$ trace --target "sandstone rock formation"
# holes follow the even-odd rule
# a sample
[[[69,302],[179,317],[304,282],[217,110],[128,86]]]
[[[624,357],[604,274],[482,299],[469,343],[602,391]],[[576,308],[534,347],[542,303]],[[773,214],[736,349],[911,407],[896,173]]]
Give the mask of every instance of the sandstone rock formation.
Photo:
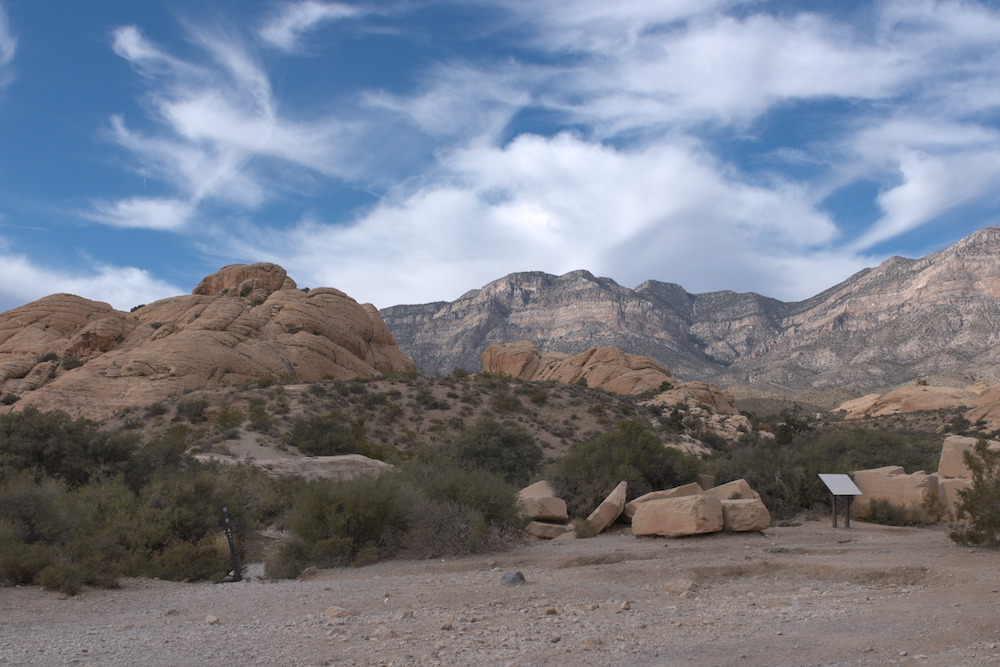
[[[584,380],[589,387],[600,388],[613,393],[634,395],[656,390],[666,381],[672,385],[677,382],[666,369],[650,359],[636,355],[625,353],[615,348],[592,348],[580,354],[572,356],[553,352],[543,354],[530,342],[522,341],[517,343],[488,346],[482,354],[481,360],[483,372],[529,380],[552,381],[571,385]]]
[[[739,479],[721,485],[715,486],[704,491],[704,493],[714,496],[721,500],[742,499],[760,499],[760,494],[751,488],[749,484],[743,479]]]
[[[884,500],[897,507],[907,510],[915,519],[930,523],[935,522],[938,517],[926,511],[924,504],[925,498],[938,498],[938,476],[919,471],[907,475],[901,466],[887,466],[879,468],[853,472],[854,482],[863,495],[855,498],[852,505],[852,516],[862,519],[872,518],[872,502],[878,500]]]
[[[145,405],[186,390],[247,382],[266,376],[292,376],[304,380],[369,376],[382,372],[413,372],[416,366],[399,348],[373,306],[359,304],[339,290],[328,288],[300,291],[282,268],[272,264],[232,265],[203,280],[192,295],[169,298],[123,313],[101,303],[60,293],[0,314],[0,392],[21,397],[12,407],[60,408],[74,415],[100,419],[121,408]]]
[[[569,519],[565,500],[557,497],[551,485],[545,481],[539,481],[521,490],[518,494],[518,501],[522,512],[533,521],[552,522],[565,522]]]
[[[626,500],[627,486],[627,482],[621,481],[612,491],[587,518],[587,520],[595,534],[599,534],[616,521],[623,511]]]
[[[875,268],[864,270],[806,301],[785,303],[755,294],[724,292],[691,295],[678,285],[649,281],[631,289],[580,270],[559,277],[537,272],[512,274],[467,293],[455,301],[387,308],[381,313],[401,345],[425,371],[446,374],[456,367],[475,368],[480,353],[491,344],[530,340],[540,348],[572,355],[596,346],[612,346],[648,357],[669,368],[680,378],[710,381],[721,386],[752,385],[759,394],[792,395],[846,387],[852,390],[882,390],[921,377],[955,374],[973,380],[1000,383],[1000,261],[1000,226],[983,229],[950,247],[920,259],[891,258]]]
[[[762,531],[770,527],[771,519],[770,514],[763,502],[758,499],[750,498],[748,499],[732,499],[722,500],[723,514],[723,530],[730,532],[747,532]]]
[[[680,537],[722,531],[724,524],[724,515],[722,501],[712,495],[698,494],[653,500],[640,504],[632,520],[633,535],[640,536],[656,535],[668,537]]]
[[[700,494],[704,492],[702,487],[696,483],[690,483],[681,486],[663,490],[653,491],[638,497],[626,503],[622,514],[625,519],[629,521],[633,518],[639,506],[646,502],[654,500]]]

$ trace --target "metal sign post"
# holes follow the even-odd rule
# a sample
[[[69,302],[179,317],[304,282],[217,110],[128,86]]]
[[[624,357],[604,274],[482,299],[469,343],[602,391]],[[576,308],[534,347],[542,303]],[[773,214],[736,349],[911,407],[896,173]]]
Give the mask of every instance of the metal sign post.
[[[864,495],[847,474],[819,474],[820,478],[832,494],[833,520],[832,527],[837,529],[837,525],[838,506],[837,501],[838,497],[846,497],[845,523],[845,528],[850,528],[850,513],[852,501],[854,496]]]
[[[225,532],[228,542],[231,557],[232,567],[232,573],[225,579],[228,581],[241,581],[241,574],[235,546],[227,507],[223,506],[223,511],[225,527]]]

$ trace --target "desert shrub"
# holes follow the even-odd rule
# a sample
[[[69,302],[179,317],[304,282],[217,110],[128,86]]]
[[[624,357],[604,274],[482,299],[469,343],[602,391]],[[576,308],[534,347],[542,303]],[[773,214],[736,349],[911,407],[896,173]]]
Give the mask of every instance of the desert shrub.
[[[571,446],[567,454],[552,466],[549,477],[560,496],[565,499],[571,516],[587,516],[620,481],[627,481],[629,497],[636,497],[650,491],[669,488],[694,480],[697,473],[697,461],[673,449],[666,448],[645,422],[636,420],[622,420],[612,430]]]
[[[495,473],[484,469],[471,470],[448,466],[416,464],[405,469],[405,479],[431,500],[440,503],[455,503],[472,510],[482,517],[485,524],[502,528],[523,525],[516,498],[517,488]],[[477,546],[470,544],[466,550],[475,551]]]
[[[230,559],[227,545],[220,545],[216,537],[207,537],[197,542],[173,541],[156,555],[152,566],[156,577],[178,581],[204,580],[209,579],[221,580],[230,568]]]
[[[949,535],[952,540],[958,543],[988,546],[993,547],[1000,546],[1000,452],[990,449],[984,439],[979,439],[973,449],[964,453],[963,458],[971,474],[971,486],[958,491],[959,502],[956,507],[957,518],[962,522],[953,525]]]
[[[919,508],[913,508],[894,504],[882,497],[871,501],[869,505],[870,521],[878,524],[896,526],[912,526],[924,524],[922,513]]]
[[[523,406],[519,398],[505,390],[500,390],[495,395],[491,403],[492,408],[499,413],[503,413],[516,412],[522,410]]]
[[[206,399],[192,399],[190,400],[178,402],[175,408],[177,417],[185,419],[193,424],[202,421],[205,417],[205,411],[209,405]]]
[[[60,560],[57,560],[40,571],[37,577],[37,581],[44,589],[62,592],[67,595],[74,596],[80,591],[84,584],[84,575],[81,569],[77,564]]]
[[[138,444],[136,436],[109,433],[98,430],[89,420],[71,418],[63,412],[41,412],[33,407],[21,411],[0,416],[0,463],[21,470],[34,470],[63,480],[72,486],[84,483],[94,474],[122,473],[127,471]]]
[[[419,387],[416,393],[414,399],[417,404],[427,410],[446,410],[450,408],[450,404],[446,401],[437,397],[426,387]]]
[[[301,554],[308,554],[309,561],[325,566],[347,565],[353,563],[359,553],[366,548],[383,549],[385,555],[392,555],[386,545],[393,542],[392,536],[404,534],[408,528],[409,512],[399,492],[399,480],[397,474],[387,473],[377,477],[363,476],[348,481],[316,480],[304,485],[295,498],[286,518],[286,525],[302,543],[298,548]]]
[[[500,422],[490,419],[481,419],[472,426],[461,431],[453,441],[441,445],[429,454],[440,458],[445,466],[456,464],[468,470],[481,469],[496,474],[510,484],[524,486],[539,469],[543,456],[542,449],[528,432],[513,424]]]
[[[217,414],[216,419],[217,423],[216,427],[219,432],[229,431],[240,426],[245,418],[244,413],[240,410],[226,406],[220,409]]]
[[[54,352],[47,352],[37,357],[36,363],[42,363],[54,361],[58,359],[58,355]]]
[[[247,417],[249,421],[249,426],[252,430],[260,432],[269,432],[273,426],[273,419],[268,413],[265,406],[262,402],[252,402],[247,409]]]
[[[63,371],[68,371],[77,368],[83,365],[83,362],[78,359],[74,357],[67,357],[62,360],[60,365]]]
[[[162,402],[156,402],[146,407],[145,411],[146,417],[152,417],[161,416],[167,413],[168,409],[166,405]]]
[[[373,445],[367,441],[364,422],[360,420],[350,422],[336,409],[324,415],[315,415],[298,418],[293,421],[288,438],[291,445],[295,446],[304,454],[315,456],[325,456],[356,453],[375,458],[382,458],[386,455]]]

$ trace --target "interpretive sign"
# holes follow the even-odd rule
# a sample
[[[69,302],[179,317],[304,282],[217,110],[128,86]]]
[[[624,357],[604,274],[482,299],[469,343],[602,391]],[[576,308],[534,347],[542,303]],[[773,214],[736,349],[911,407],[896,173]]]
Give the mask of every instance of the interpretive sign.
[[[818,474],[821,480],[832,494],[833,501],[832,505],[833,509],[833,527],[837,528],[837,515],[838,513],[837,502],[838,497],[846,497],[845,525],[846,529],[850,527],[850,507],[854,496],[864,495],[849,476],[845,474]]]

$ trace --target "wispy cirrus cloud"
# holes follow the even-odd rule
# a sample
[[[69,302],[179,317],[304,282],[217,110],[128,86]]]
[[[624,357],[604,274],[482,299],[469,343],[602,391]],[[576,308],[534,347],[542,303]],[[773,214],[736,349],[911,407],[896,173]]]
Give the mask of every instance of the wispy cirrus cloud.
[[[133,129],[121,115],[110,118],[109,136],[134,157],[136,171],[167,186],[174,194],[161,198],[127,197],[120,201],[98,201],[89,217],[115,225],[177,230],[185,228],[205,200],[216,200],[243,210],[255,208],[283,186],[268,167],[277,161],[292,169],[316,172],[330,178],[345,177],[356,165],[343,150],[357,140],[351,124],[331,118],[295,119],[281,115],[267,75],[240,38],[202,27],[191,27],[189,36],[206,57],[196,63],[176,57],[150,40],[135,26],[122,26],[113,31],[114,52],[129,62],[150,84],[144,100],[151,122],[146,129]]]
[[[17,39],[11,29],[9,21],[3,5],[4,4],[0,4],[0,89],[10,84],[14,78],[14,74],[12,65],[17,49]]]
[[[325,23],[363,16],[368,10],[348,4],[336,2],[320,2],[316,0],[304,0],[300,2],[286,4],[258,29],[258,34],[263,41],[283,51],[294,52],[299,48],[304,35]]]
[[[220,233],[214,251],[235,261],[264,258],[284,264],[303,282],[334,285],[379,305],[445,298],[514,270],[566,271],[583,267],[633,285],[648,278],[675,280],[696,291],[739,287],[785,298],[804,298],[881,259],[875,248],[959,209],[987,203],[1000,170],[997,114],[1000,102],[1000,13],[983,3],[950,1],[860,3],[862,18],[818,11],[774,10],[770,4],[735,0],[609,3],[600,0],[483,2],[504,24],[482,26],[482,37],[511,40],[492,47],[491,56],[430,58],[404,63],[405,84],[330,91],[320,118],[293,104],[272,86],[264,60],[301,52],[305,36],[346,18],[364,28],[365,11],[340,3],[284,3],[248,36],[191,25],[187,35],[202,55],[181,57],[129,27],[117,29],[113,48],[145,79],[148,124],[112,119],[110,136],[134,158],[135,170],[169,190],[160,197],[127,197],[97,206],[108,224],[182,230],[206,201],[230,208],[244,225],[239,235]],[[291,180],[359,184],[380,200],[368,209],[328,216],[308,195],[301,199],[293,230],[256,213],[292,190]],[[876,183],[880,193],[869,202],[875,222],[839,219],[822,205],[830,193],[860,180]],[[399,14],[386,13],[380,23],[405,33]],[[719,150],[719,137],[739,139],[739,149]],[[769,130],[768,147],[754,145]],[[777,127],[783,113],[791,128]]]

